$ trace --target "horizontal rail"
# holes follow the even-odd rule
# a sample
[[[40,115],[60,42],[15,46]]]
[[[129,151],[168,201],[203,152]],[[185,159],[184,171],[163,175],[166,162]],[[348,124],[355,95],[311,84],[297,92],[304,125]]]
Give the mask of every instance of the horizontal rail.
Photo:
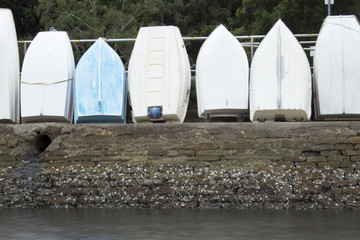
[[[136,40],[136,38],[126,38],[108,39],[104,38],[105,41],[110,42],[135,42]],[[251,35],[249,36],[235,36],[236,39],[245,39],[249,40],[254,39],[260,39],[265,37],[267,35]],[[70,40],[70,42],[76,43],[93,42],[94,42],[98,39],[72,39],[74,40]],[[319,35],[317,34],[294,34],[294,36],[299,38],[302,37],[316,37]],[[183,37],[183,40],[205,40],[209,37]],[[21,40],[17,42],[21,44],[27,43],[31,43],[33,41],[31,40]]]
[[[316,44],[316,41],[299,41],[300,44]]]
[[[252,60],[254,53],[255,50],[260,44],[259,40],[255,43],[254,39],[262,39],[267,35],[250,35],[246,36],[235,36],[236,39],[238,39],[243,47],[251,48],[251,54],[250,56]],[[135,42],[137,38],[125,38],[109,39],[103,38],[105,41],[110,42]],[[97,39],[73,39],[69,41],[72,43],[92,43],[97,41]],[[295,34],[293,35],[297,38],[303,38],[316,37],[319,35],[315,33],[311,34]],[[205,40],[209,37],[183,37],[184,42],[185,41],[201,40]],[[31,40],[22,40],[17,42],[20,44],[24,44],[24,54],[26,53],[28,44],[29,44],[33,41]],[[315,45],[317,41],[300,41],[299,40],[300,44],[307,45]],[[312,49],[307,47],[308,48],[304,48],[304,50],[308,51]]]
[[[16,41],[21,44],[30,43],[33,41],[31,40],[22,40],[20,41]]]

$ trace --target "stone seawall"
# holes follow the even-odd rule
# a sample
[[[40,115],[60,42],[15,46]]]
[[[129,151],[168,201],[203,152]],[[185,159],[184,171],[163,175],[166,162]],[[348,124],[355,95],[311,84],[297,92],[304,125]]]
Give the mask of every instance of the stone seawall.
[[[127,125],[77,125],[49,123],[45,124],[0,125],[0,207],[89,207],[160,208],[206,208],[213,207],[236,208],[294,208],[298,209],[319,208],[351,209],[360,208],[360,122],[315,122],[293,123],[275,122],[277,123],[204,123]]]

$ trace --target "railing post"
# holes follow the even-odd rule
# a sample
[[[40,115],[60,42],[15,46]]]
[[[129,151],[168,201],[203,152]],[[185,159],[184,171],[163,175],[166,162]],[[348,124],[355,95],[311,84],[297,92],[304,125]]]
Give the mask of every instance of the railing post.
[[[253,59],[254,51],[254,39],[251,35],[251,61]]]

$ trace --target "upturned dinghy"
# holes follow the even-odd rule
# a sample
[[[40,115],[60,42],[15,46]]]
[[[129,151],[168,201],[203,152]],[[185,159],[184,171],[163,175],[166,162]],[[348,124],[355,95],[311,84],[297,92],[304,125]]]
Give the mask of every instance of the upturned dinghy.
[[[71,122],[73,114],[72,85],[75,67],[73,53],[69,38],[66,32],[56,31],[51,31],[38,33],[29,47],[25,56],[22,69],[21,88],[21,106],[22,122],[58,121],[63,122]]]
[[[19,87],[19,57],[17,40],[16,31],[14,23],[13,16],[11,10],[7,9],[0,9],[0,104],[1,102],[0,111],[0,122],[9,123],[19,123]]]
[[[247,56],[241,44],[223,25],[219,25],[210,35],[207,40],[203,43],[198,55],[196,65],[196,85],[198,112],[199,117],[208,120],[213,116],[219,117],[236,116],[239,120],[243,119],[243,114],[248,112],[248,94],[249,66]]]
[[[188,57],[179,29],[173,26],[164,26],[160,27],[142,27],[139,31],[133,51],[130,59],[128,73],[128,84],[132,109],[132,118],[135,123],[158,121],[175,122],[183,123],[185,117],[189,100],[191,79],[189,62]]]
[[[251,121],[272,121],[279,120],[294,121],[309,120],[311,116],[311,72],[308,60],[301,46],[295,37],[280,19],[269,32],[263,40],[255,53],[251,66],[250,77],[250,117]]]
[[[81,58],[76,68],[74,83],[74,123],[124,123],[126,119],[125,115],[126,111],[126,89],[125,85],[126,79],[126,72],[123,64],[118,54],[100,37],[85,53]]]
[[[349,119],[353,118],[360,119],[360,97],[359,93],[360,87],[360,30],[359,22],[355,16],[328,16],[325,20],[320,31],[316,44],[314,60],[314,77],[315,99],[315,115],[317,119]]]

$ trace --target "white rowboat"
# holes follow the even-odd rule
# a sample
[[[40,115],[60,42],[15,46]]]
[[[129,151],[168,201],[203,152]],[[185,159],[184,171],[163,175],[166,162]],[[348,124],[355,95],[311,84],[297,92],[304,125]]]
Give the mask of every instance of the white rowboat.
[[[263,40],[255,53],[251,66],[250,77],[250,121],[274,121],[279,120],[294,121],[309,120],[311,116],[311,72],[308,60],[301,46],[295,37],[280,19],[269,32]]]
[[[196,65],[196,88],[197,96],[198,116],[201,118],[215,116],[235,116],[239,117],[243,114],[248,112],[248,93],[249,71],[249,65],[246,53],[240,43],[223,25],[219,25],[210,35],[208,39],[203,44],[198,55]]]
[[[135,123],[159,121],[174,122],[182,123],[185,117],[189,100],[191,79],[189,62],[185,46],[178,28],[173,26],[162,26],[160,27],[142,27],[139,31],[129,63],[128,76],[128,85],[132,110],[132,118]]]
[[[51,31],[47,32],[41,32],[37,34],[27,51],[23,62],[21,84],[21,113],[23,122],[44,122],[49,121],[72,122],[73,110],[73,93],[72,86],[75,67],[73,53],[69,38],[66,32]]]
[[[0,9],[0,104],[0,122],[7,123],[19,123],[20,116],[19,105],[19,90],[20,86],[19,81],[19,57],[17,40],[16,31],[14,23],[13,16],[11,10],[7,9]]]
[[[315,49],[314,64],[315,109],[315,115],[317,119],[360,119],[360,96],[359,92],[360,88],[360,26],[356,16],[328,16],[325,20],[320,31]]]

